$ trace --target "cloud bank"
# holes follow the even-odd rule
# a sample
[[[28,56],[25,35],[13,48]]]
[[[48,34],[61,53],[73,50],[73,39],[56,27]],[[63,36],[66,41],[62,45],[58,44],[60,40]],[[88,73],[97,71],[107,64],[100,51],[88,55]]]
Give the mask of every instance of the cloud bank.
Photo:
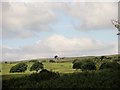
[[[54,23],[58,21],[57,19],[58,17],[56,13],[55,14],[55,10],[60,10],[72,18],[77,20],[81,22],[77,24],[76,26],[74,20],[73,22],[71,21],[75,26],[74,30],[84,31],[102,29],[108,29],[112,28],[111,19],[116,19],[117,17],[118,11],[117,2],[105,2],[101,3],[95,2],[70,2],[72,3],[66,2],[59,3],[55,2],[48,2],[28,3],[21,3],[13,2],[7,3],[9,2],[4,2],[3,4],[2,2],[2,7],[3,29],[3,37],[4,39],[16,38],[28,38],[36,36],[38,32],[43,32],[52,31],[50,24]]]
[[[53,25],[54,27],[54,24],[60,21],[58,20],[59,16],[56,13],[57,10],[59,13],[59,10],[70,17],[71,17],[71,21],[70,24],[71,26],[71,22],[74,26],[74,30],[82,31],[101,30],[108,29],[112,29],[112,25],[110,21],[110,20],[115,18],[116,19],[118,14],[117,12],[118,5],[117,7],[117,2],[103,2],[99,3],[95,2],[79,2],[75,0],[75,2],[63,2],[59,3],[55,2],[40,2],[36,3],[32,2],[32,3],[27,2],[27,3],[23,2],[19,3],[15,2],[2,2],[2,12],[2,18],[0,18],[2,22],[0,26],[1,28],[2,26],[2,31],[0,34],[2,33],[2,37],[1,40],[10,40],[12,44],[13,43],[15,43],[11,41],[14,39],[23,39],[37,37],[37,35],[41,32],[54,32],[53,28],[50,26]],[[32,44],[33,45],[22,46],[18,48],[11,47],[8,45],[1,45],[0,48],[2,52],[2,59],[3,61],[8,60],[20,60],[36,58],[48,57],[52,57],[57,54],[64,57],[65,56],[77,56],[92,55],[113,54],[117,53],[118,48],[116,43],[109,43],[94,39],[85,37],[81,38],[76,37],[72,38],[69,38],[64,35],[59,35],[59,33],[52,35],[43,39],[40,38],[37,42]],[[78,21],[77,23],[75,22]]]
[[[82,20],[82,24],[77,26],[76,25],[76,29],[81,30],[89,30],[104,29],[110,29],[112,26],[110,20],[116,18],[117,20],[118,16],[118,10],[117,1],[116,3],[100,2],[102,3],[98,2],[92,2],[94,3],[88,2],[74,2],[76,3],[66,4],[65,9],[67,14],[72,16],[78,20]]]
[[[117,53],[117,48],[115,44],[110,44],[96,40],[88,38],[68,38],[61,35],[54,35],[52,36],[51,36],[43,40],[41,40],[32,45],[21,47],[17,49],[13,48],[12,48],[5,46],[1,47],[3,48],[3,59],[4,61],[9,59],[10,60],[21,60],[34,58],[55,57],[53,56],[57,54],[62,57],[67,56],[77,56],[92,55],[109,54]]]

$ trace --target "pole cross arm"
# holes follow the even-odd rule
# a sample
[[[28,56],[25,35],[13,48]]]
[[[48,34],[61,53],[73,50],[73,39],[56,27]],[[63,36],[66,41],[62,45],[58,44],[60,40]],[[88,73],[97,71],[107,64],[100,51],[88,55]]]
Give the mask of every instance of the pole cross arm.
[[[119,22],[116,20],[112,20],[112,24],[118,29],[118,34],[116,35],[120,35],[120,22]]]

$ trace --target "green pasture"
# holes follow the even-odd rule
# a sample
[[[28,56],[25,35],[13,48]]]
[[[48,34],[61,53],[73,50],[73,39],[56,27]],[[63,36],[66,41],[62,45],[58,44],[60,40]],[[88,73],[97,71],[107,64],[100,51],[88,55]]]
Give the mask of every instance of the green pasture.
[[[73,69],[72,68],[72,63],[70,62],[57,63],[53,63],[45,62],[43,63],[44,65],[44,69],[45,69],[55,72],[59,72],[61,74],[68,73],[79,72]],[[4,80],[5,77],[5,79],[13,77],[16,78],[14,77],[19,77],[32,74],[34,71],[30,72],[32,71],[29,71],[31,66],[32,66],[33,62],[26,62],[28,66],[27,70],[25,72],[15,73],[9,73],[10,70],[12,66],[16,65],[18,63],[11,63],[13,64],[7,63],[8,64],[3,63],[2,66],[2,73],[1,73]]]
[[[42,63],[44,64],[44,68],[49,70],[61,73],[71,73],[75,71],[75,70],[72,69],[72,63],[71,62],[57,63],[50,63],[44,62],[46,63]],[[34,73],[29,71],[31,66],[32,66],[33,63],[30,62],[26,64],[28,65],[27,71],[26,71],[22,73],[9,73],[10,70],[12,66],[16,65],[18,63],[10,64],[2,64],[2,75],[13,74],[27,74]]]
[[[44,63],[43,61],[44,66],[44,70],[45,69],[55,72],[59,72],[61,74],[70,73],[77,72],[81,72],[81,70],[77,70],[77,71],[71,67],[74,65],[72,63],[73,60],[77,59],[81,60],[90,59],[90,58],[96,62],[96,64],[97,70],[98,70],[102,62],[103,62],[107,60],[102,61],[98,60],[94,60],[94,57],[81,57],[83,58],[79,57],[70,57],[72,58],[67,58],[60,60],[58,60],[54,63],[49,63],[47,59]],[[14,77],[18,77],[32,74],[34,71],[32,71],[31,73],[30,68],[34,62],[26,61],[21,61],[27,64],[28,66],[27,70],[25,72],[15,73],[9,73],[10,70],[12,66],[16,65],[17,64],[21,62],[13,62],[1,63],[2,68],[2,72],[0,72],[0,76],[1,74],[4,79],[4,77],[7,78]],[[116,56],[109,56],[112,57],[118,57]],[[42,61],[41,59],[40,61]],[[110,59],[109,61],[111,61]]]

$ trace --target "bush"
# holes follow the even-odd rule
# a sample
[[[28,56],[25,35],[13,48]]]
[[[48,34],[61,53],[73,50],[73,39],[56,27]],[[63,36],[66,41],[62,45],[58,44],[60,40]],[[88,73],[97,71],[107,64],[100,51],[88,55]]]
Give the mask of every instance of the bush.
[[[49,60],[50,63],[54,63],[55,61],[51,59],[52,60]]]
[[[120,58],[115,58],[113,59],[111,60],[113,61],[120,61]]]
[[[120,83],[119,74],[120,72],[118,71],[104,70],[100,70],[102,71],[98,71],[96,74],[96,71],[89,72],[75,73],[67,75],[64,75],[57,79],[44,82],[38,85],[40,86],[37,88],[74,88],[75,90],[79,89],[78,90],[81,88],[118,88],[120,87],[119,84]]]
[[[73,65],[73,69],[77,69],[75,70],[80,69],[81,69],[82,62],[78,61],[80,62],[75,62]]]
[[[34,62],[32,66],[30,67],[30,71],[36,71],[37,72],[41,69],[43,69],[43,64],[40,62]]]
[[[115,69],[119,70],[120,69],[120,65],[116,62],[104,62],[106,63],[102,63],[99,69],[114,69],[115,71]]]
[[[38,60],[37,60],[33,59],[35,60],[31,60],[28,62],[38,62]]]
[[[43,63],[44,62],[48,62],[45,60],[40,61]]]
[[[34,80],[38,82],[51,79],[55,79],[59,77],[60,77],[59,73],[54,73],[56,72],[49,71],[45,69],[42,70],[38,73],[34,73],[30,75],[30,79],[33,79],[30,81],[34,81]]]
[[[94,62],[89,60],[90,59],[85,59],[87,60],[81,61],[76,60],[73,65],[73,69],[77,69],[88,70],[96,70],[96,67]]]
[[[5,65],[6,64],[9,62],[5,61]]]
[[[61,90],[65,88],[74,88],[76,90],[76,89],[85,88],[102,88],[100,89],[105,88],[118,88],[119,90],[120,86],[120,70],[115,70],[107,69],[103,69],[105,70],[93,71],[86,71],[78,73],[66,74],[64,74],[60,76],[59,75],[58,73],[47,71],[49,70],[43,70],[39,73],[34,73],[34,74],[23,77],[19,77],[10,79],[1,79],[3,80],[2,85],[2,87],[3,89],[8,88],[6,89],[11,88],[23,88],[27,90],[27,89],[32,88],[30,89],[38,88],[45,89],[45,88],[49,90],[50,89],[57,88],[61,88]]]
[[[87,61],[83,63],[81,67],[82,70],[96,70],[96,67],[94,62],[90,61]]]
[[[54,78],[54,79],[59,77],[59,73],[54,73],[56,72],[49,71],[45,69],[41,70],[43,71],[39,71],[41,72],[39,73],[42,80],[48,80],[52,78]]]
[[[102,56],[101,55],[100,60],[104,60],[106,57],[107,56]]]
[[[10,73],[19,72],[24,72],[28,69],[27,68],[28,65],[24,63],[18,63],[18,64],[14,66],[10,69]]]
[[[80,59],[76,59],[74,60],[73,60],[72,64],[73,62],[73,64],[80,61],[78,60]]]

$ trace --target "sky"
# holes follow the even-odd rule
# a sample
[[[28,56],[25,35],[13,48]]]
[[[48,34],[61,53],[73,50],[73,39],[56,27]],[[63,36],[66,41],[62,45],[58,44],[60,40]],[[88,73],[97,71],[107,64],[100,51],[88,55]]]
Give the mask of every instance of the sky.
[[[117,29],[112,25],[111,20],[113,19],[117,19],[118,15],[118,9],[117,2],[80,2],[77,0],[72,0],[69,2],[35,2],[3,2],[0,4],[2,8],[1,13],[2,11],[2,16],[0,19],[2,22],[1,24],[0,22],[0,26],[2,29],[0,41],[1,45],[0,44],[0,49],[2,52],[1,60],[4,61],[13,61],[33,59],[40,58],[51,58],[57,55],[60,57],[76,57],[87,56],[106,55],[117,54],[118,52],[118,36],[116,35],[117,31]]]

